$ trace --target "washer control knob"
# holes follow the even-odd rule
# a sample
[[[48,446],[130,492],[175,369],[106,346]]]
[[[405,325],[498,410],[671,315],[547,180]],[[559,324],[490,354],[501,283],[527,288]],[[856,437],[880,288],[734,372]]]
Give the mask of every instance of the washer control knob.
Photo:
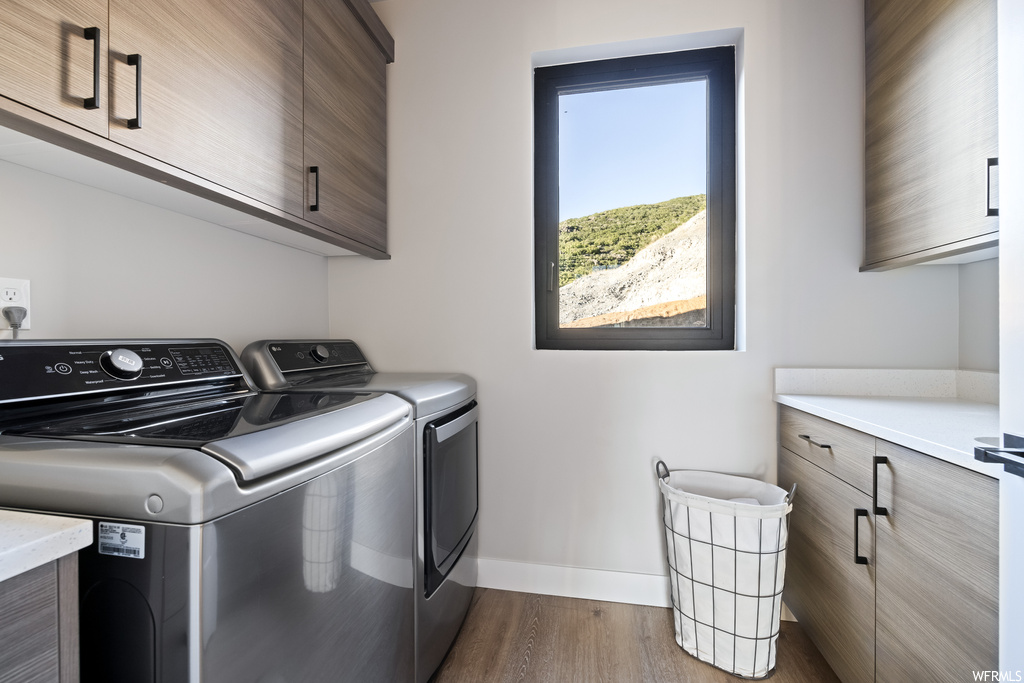
[[[109,376],[123,380],[133,380],[141,376],[143,369],[143,362],[140,356],[131,350],[120,348],[106,351],[100,356],[100,366]]]
[[[319,344],[314,346],[310,350],[310,354],[314,360],[320,363],[326,362],[329,358],[330,353],[328,347]]]

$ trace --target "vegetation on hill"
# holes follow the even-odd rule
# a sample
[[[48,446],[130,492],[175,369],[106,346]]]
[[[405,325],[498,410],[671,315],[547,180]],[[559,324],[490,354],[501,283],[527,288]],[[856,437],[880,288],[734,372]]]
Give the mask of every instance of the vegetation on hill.
[[[567,284],[597,268],[616,267],[625,263],[638,251],[683,224],[706,207],[706,195],[702,194],[672,199],[661,203],[618,208],[580,218],[568,219],[559,223],[559,287]]]

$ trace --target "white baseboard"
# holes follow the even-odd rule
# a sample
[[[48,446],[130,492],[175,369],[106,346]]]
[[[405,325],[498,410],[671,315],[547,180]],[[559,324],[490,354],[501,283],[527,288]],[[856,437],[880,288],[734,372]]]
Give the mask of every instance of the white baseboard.
[[[663,607],[671,607],[669,580],[667,575],[656,575],[526,563],[485,558],[478,558],[478,587],[545,595]],[[782,620],[797,620],[783,604]]]
[[[663,607],[670,607],[669,584],[667,575],[655,575],[537,564],[482,558],[478,558],[478,583],[480,587],[548,595]]]

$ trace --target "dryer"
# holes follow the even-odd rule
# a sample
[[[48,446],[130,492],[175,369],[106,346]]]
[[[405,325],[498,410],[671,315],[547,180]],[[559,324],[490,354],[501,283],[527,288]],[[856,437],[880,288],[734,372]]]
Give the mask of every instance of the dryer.
[[[400,397],[412,405],[415,423],[415,561],[414,582],[415,604],[415,682],[426,683],[442,662],[455,639],[468,611],[477,580],[476,531],[478,508],[478,407],[476,399],[476,382],[468,375],[457,373],[398,373],[374,371],[357,345],[350,340],[261,340],[247,345],[240,357],[260,389],[270,392],[312,391],[346,395],[356,392],[382,392]]]

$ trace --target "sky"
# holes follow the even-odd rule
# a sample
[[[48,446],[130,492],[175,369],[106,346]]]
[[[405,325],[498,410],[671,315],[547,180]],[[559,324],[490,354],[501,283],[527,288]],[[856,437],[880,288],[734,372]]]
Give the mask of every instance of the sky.
[[[561,94],[559,99],[559,221],[620,207],[661,202],[671,198],[706,193],[706,81],[638,87],[587,93]]]

